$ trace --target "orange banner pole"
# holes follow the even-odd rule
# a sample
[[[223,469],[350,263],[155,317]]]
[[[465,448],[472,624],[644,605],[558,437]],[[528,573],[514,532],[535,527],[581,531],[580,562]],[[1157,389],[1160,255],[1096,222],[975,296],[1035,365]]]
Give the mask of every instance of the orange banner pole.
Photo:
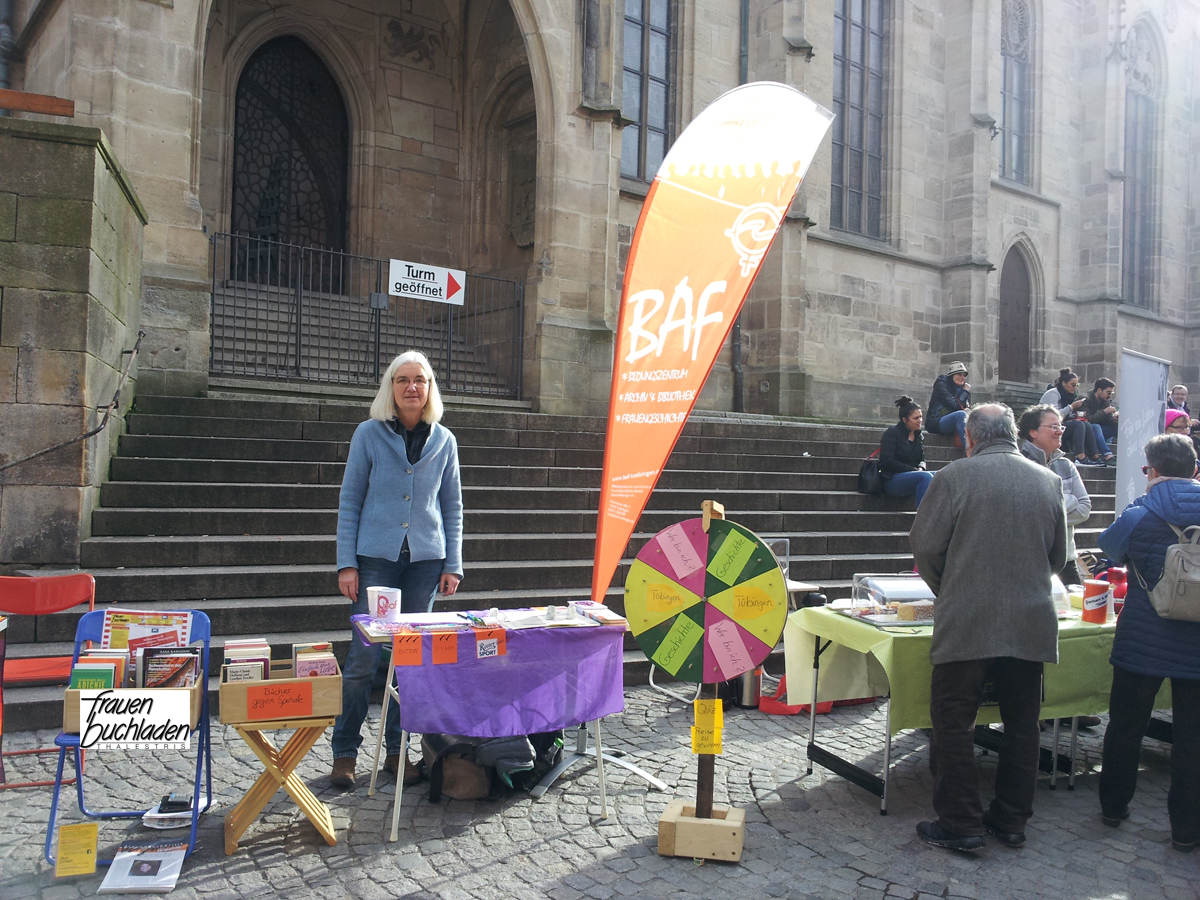
[[[628,259],[618,322],[593,571],[592,600],[602,602],[638,520],[696,400],[833,116],[796,89],[780,84],[759,81],[727,92],[701,113],[675,142],[658,172],[643,205]]]

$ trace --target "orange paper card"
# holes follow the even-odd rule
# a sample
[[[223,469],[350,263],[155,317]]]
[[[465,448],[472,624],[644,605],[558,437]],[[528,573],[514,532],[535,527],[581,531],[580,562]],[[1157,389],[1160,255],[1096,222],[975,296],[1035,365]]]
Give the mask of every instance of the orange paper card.
[[[422,643],[423,637],[421,633],[401,633],[393,635],[393,666],[422,666]]]
[[[506,655],[506,635],[504,629],[500,628],[480,629],[475,629],[477,658],[481,659],[502,656]]]
[[[252,721],[312,716],[313,700],[311,681],[297,681],[286,683],[264,683],[260,685],[251,685],[247,687],[247,718]]]
[[[445,664],[456,664],[458,660],[458,632],[434,632],[432,636],[432,661],[434,665]]]

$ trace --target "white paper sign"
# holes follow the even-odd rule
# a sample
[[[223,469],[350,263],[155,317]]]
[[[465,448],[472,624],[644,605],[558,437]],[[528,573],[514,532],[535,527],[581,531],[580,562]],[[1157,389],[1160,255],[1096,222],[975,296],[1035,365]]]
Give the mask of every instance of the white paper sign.
[[[1118,384],[1120,414],[1116,482],[1116,512],[1119,516],[1126,506],[1145,492],[1147,479],[1140,469],[1145,463],[1143,448],[1148,440],[1163,431],[1170,362],[1123,348]]]
[[[191,692],[187,689],[105,689],[80,691],[80,745],[82,749],[120,749],[165,750],[190,749],[190,730]]]
[[[464,305],[466,276],[465,271],[434,266],[402,260],[390,259],[388,293],[393,296],[441,302],[459,306]]]

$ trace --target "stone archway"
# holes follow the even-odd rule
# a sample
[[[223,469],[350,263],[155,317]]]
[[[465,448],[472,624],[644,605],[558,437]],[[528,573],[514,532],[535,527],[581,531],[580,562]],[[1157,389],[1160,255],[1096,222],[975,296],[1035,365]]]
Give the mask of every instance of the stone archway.
[[[1028,383],[1030,376],[1031,338],[1031,318],[1033,287],[1029,268],[1022,253],[1015,245],[1009,251],[1001,268],[1000,285],[998,377],[1002,381]]]

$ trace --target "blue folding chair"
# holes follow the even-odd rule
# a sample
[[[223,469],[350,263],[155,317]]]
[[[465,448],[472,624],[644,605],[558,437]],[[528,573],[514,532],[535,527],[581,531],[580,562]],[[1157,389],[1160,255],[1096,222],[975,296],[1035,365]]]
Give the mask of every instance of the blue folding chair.
[[[202,778],[206,776],[206,809],[212,805],[211,744],[208,690],[209,657],[211,637],[211,625],[206,613],[190,609],[190,640],[203,642],[201,674],[202,698],[200,718],[195,729],[197,756],[193,795],[191,831],[187,855],[195,851],[199,817],[201,810],[199,803]],[[97,819],[138,818],[144,815],[145,810],[103,812],[90,811],[85,804],[81,757],[81,734],[60,733],[53,743],[60,750],[44,849],[45,860],[52,865],[55,861],[51,851],[63,779],[65,761],[68,750],[73,750],[76,775],[75,783],[79,809],[86,816]],[[77,663],[84,643],[101,641],[105,610],[95,610],[84,615],[77,625],[73,662]],[[97,860],[97,865],[110,865],[112,859]]]

